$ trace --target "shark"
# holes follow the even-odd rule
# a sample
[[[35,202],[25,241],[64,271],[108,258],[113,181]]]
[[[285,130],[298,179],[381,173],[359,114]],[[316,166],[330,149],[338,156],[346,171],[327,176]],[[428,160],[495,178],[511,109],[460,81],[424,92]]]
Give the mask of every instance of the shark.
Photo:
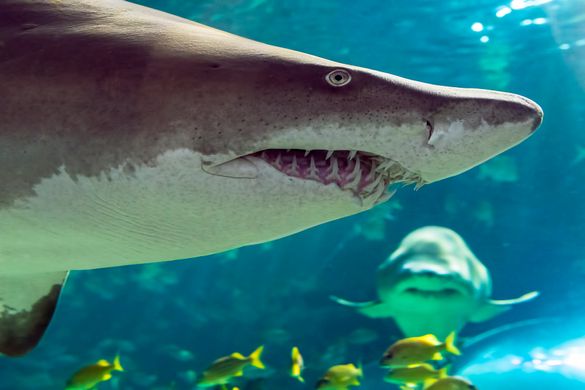
[[[0,353],[11,356],[24,355],[39,342],[52,317],[69,270],[82,270],[198,257],[279,238],[336,219],[365,211],[390,198],[396,185],[413,184],[418,187],[459,174],[526,140],[541,123],[543,112],[532,100],[510,93],[432,85],[257,42],[143,6],[120,0],[0,0]]]
[[[539,295],[539,291],[533,291],[514,299],[502,300],[491,299],[492,285],[490,273],[483,263],[477,258],[460,235],[448,228],[436,226],[427,226],[415,230],[406,236],[395,251],[378,268],[376,281],[378,299],[367,302],[353,302],[334,296],[330,297],[339,304],[355,308],[362,314],[372,318],[393,318],[399,328],[406,337],[416,337],[431,333],[440,339],[444,339],[452,332],[458,332],[469,322],[482,322],[493,318],[511,309],[514,305],[533,300]]]

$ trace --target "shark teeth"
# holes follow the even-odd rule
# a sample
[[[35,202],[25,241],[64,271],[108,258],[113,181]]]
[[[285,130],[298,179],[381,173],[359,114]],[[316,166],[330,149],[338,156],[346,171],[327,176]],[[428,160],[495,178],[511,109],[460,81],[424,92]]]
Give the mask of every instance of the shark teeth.
[[[331,161],[330,171],[331,170],[330,174],[326,177],[326,180],[330,181],[334,181],[336,182],[340,180],[339,174],[339,169],[338,162],[337,158],[333,158]]]
[[[281,154],[278,154],[278,155],[275,161],[274,162],[276,168],[280,170],[282,169],[281,158]]]
[[[380,203],[383,203],[389,200],[397,191],[395,190],[390,190],[392,191],[388,191],[381,195],[377,201],[378,205]]]
[[[397,162],[387,158],[354,150],[343,151],[325,150],[300,150],[268,149],[252,155],[260,158],[288,176],[315,181],[325,184],[335,184],[342,190],[352,192],[362,203],[367,199],[374,199],[375,204],[388,200],[396,191],[387,189],[392,183],[415,184],[417,189],[424,185],[419,175],[406,170]]]
[[[310,179],[318,181],[320,180],[318,173],[318,171],[316,166],[314,157],[311,157],[310,162],[307,178]]]
[[[351,189],[355,191],[357,191],[362,178],[361,167],[360,159],[356,159],[356,163],[355,164],[354,169],[350,175],[350,177],[354,177],[345,185],[345,188]]]
[[[364,192],[369,193],[370,193],[376,189],[380,183],[382,179],[383,175],[377,175],[375,179],[366,186],[363,189]]]
[[[298,167],[298,165],[296,155],[293,155],[293,158],[289,172],[291,175],[296,176],[299,174]]]

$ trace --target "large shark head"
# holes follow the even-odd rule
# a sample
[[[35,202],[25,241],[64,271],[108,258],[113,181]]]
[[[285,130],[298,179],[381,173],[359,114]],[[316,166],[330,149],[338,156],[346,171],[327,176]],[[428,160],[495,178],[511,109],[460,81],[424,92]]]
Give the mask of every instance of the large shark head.
[[[224,117],[210,123],[232,132],[227,149],[224,140],[208,139],[207,149],[210,154],[204,161],[204,170],[210,174],[223,175],[228,183],[241,178],[253,178],[258,180],[248,182],[247,192],[283,213],[289,212],[287,220],[292,221],[317,213],[332,219],[366,209],[389,198],[389,187],[395,183],[412,183],[419,186],[459,174],[504,151],[528,137],[541,124],[542,112],[535,103],[518,95],[480,90],[443,87],[426,84],[367,69],[336,63],[297,53],[263,45],[246,50],[257,53],[263,52],[261,67],[256,57],[251,64],[232,51],[231,56],[223,55],[206,79],[226,94]],[[307,205],[306,213],[288,206]]]
[[[229,217],[229,223],[239,229],[231,237],[236,237],[254,215],[256,237],[245,237],[240,243],[262,241],[368,209],[390,197],[392,183],[412,183],[419,186],[461,173],[517,144],[529,136],[542,122],[542,110],[533,102],[520,96],[507,93],[436,86],[405,79],[385,73],[338,63],[312,56],[247,40],[194,24],[173,31],[173,48],[180,48],[170,70],[168,57],[155,58],[148,66],[148,74],[159,88],[164,88],[166,119],[164,130],[180,140],[175,145],[199,153],[210,196],[222,198],[216,207]],[[155,118],[161,123],[160,111]],[[194,43],[205,39],[205,45]]]
[[[363,179],[372,170],[377,173],[369,180],[380,178],[380,184],[399,182],[423,184],[434,182],[463,172],[504,151],[528,137],[541,124],[542,112],[534,102],[514,94],[481,90],[454,88],[430,85],[379,72],[297,55],[293,58],[272,57],[270,63],[252,75],[245,74],[252,82],[235,85],[234,96],[249,90],[250,95],[259,94],[246,110],[258,116],[251,122],[238,127],[247,137],[239,140],[233,151],[241,157],[260,157],[285,175],[306,180],[294,184],[305,185],[307,179],[327,184],[333,182],[341,189],[365,199],[372,193],[364,189],[368,181],[351,180],[358,171],[355,162],[359,160]],[[233,71],[227,63],[224,72],[229,75]],[[311,159],[316,164],[311,171]],[[337,176],[333,179],[327,179],[328,175]]]
[[[427,184],[462,172],[525,140],[541,123],[542,112],[536,104],[515,94],[435,86],[256,42],[150,9],[117,0],[50,2],[7,0],[0,4],[0,79],[6,98],[0,110],[1,155],[6,159],[0,181],[7,184],[0,193],[0,206],[39,203],[38,209],[55,209],[59,219],[68,218],[59,205],[47,203],[43,196],[59,201],[76,216],[84,206],[63,181],[73,179],[72,187],[87,186],[83,191],[100,192],[130,215],[138,215],[160,238],[175,234],[184,237],[165,246],[161,242],[146,251],[143,261],[167,258],[190,257],[277,238],[334,219],[363,211],[390,197],[389,187],[395,183]],[[171,228],[159,233],[161,219]]]

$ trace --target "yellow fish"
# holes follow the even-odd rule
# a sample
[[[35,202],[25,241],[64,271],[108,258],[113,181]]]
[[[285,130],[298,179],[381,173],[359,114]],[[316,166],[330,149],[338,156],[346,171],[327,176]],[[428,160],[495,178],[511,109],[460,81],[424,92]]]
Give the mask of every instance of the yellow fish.
[[[315,388],[322,390],[346,390],[350,387],[355,386],[361,386],[358,378],[363,377],[363,371],[361,365],[357,367],[353,364],[347,364],[343,365],[332,366],[317,383]]]
[[[233,377],[242,376],[243,374],[243,369],[249,365],[262,369],[266,368],[265,367],[261,360],[261,355],[265,347],[261,346],[247,357],[237,352],[225,357],[223,357],[213,362],[209,368],[204,372],[199,380],[198,379],[197,385],[201,387],[212,387],[218,385],[226,385]]]
[[[305,383],[304,379],[302,376],[302,372],[304,368],[304,361],[302,356],[299,351],[298,347],[294,346],[292,350],[291,355],[292,363],[291,372],[291,376],[298,379],[300,382]]]
[[[404,367],[391,368],[383,379],[387,382],[402,385],[411,386],[415,386],[426,383],[430,383],[430,381],[434,379],[436,380],[447,376],[447,367],[437,371],[432,365],[425,363],[424,364],[412,365]]]
[[[437,380],[431,380],[426,383],[425,390],[477,390],[477,387],[472,384],[471,382],[464,378],[460,377],[447,377]]]
[[[442,360],[443,356],[441,352],[446,351],[454,355],[460,355],[461,353],[455,345],[455,334],[453,331],[442,344],[434,335],[430,334],[424,336],[407,338],[398,341],[388,348],[380,361],[381,367],[397,367],[423,363],[432,360]]]
[[[112,377],[112,371],[125,371],[121,365],[119,356],[116,356],[113,362],[111,363],[106,360],[100,360],[96,363],[82,368],[74,374],[68,381],[66,385],[66,390],[85,390],[94,389],[100,382],[109,381]]]

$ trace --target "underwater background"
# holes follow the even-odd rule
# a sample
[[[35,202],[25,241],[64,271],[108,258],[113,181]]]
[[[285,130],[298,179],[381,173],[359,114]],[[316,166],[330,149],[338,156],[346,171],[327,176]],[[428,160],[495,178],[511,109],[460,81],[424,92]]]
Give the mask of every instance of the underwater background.
[[[375,271],[408,232],[426,225],[448,226],[458,232],[492,273],[494,298],[514,298],[528,291],[539,290],[542,296],[486,323],[468,325],[459,338],[470,341],[451,370],[469,377],[480,389],[584,389],[585,383],[585,1],[581,0],[442,0],[140,0],[143,4],[260,41],[435,84],[503,90],[521,94],[538,102],[545,111],[544,124],[533,137],[507,153],[464,174],[414,191],[412,187],[400,189],[391,201],[365,213],[326,224],[277,241],[192,260],[71,273],[50,329],[38,348],[22,359],[0,358],[0,389],[62,389],[72,372],[101,358],[110,359],[119,352],[126,371],[98,387],[102,389],[193,389],[196,376],[218,357],[238,351],[246,355],[264,344],[267,370],[250,370],[237,382],[242,390],[310,388],[330,365],[353,362],[365,365],[362,389],[395,389],[381,379],[385,372],[376,366],[381,354],[400,334],[391,319],[370,319],[329,300],[331,294],[362,302],[375,298]],[[288,377],[291,346],[298,346],[306,358],[305,385]]]

